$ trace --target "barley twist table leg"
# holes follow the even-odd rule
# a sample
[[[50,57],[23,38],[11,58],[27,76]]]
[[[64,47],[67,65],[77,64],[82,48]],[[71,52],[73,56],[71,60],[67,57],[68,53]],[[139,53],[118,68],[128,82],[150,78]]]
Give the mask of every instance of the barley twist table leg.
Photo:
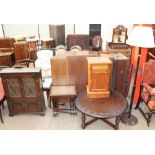
[[[82,129],[85,129],[86,125],[85,126],[86,117],[84,113],[82,113],[82,126],[81,124]]]
[[[117,116],[115,122],[115,130],[118,130],[119,128],[119,124],[121,116]]]

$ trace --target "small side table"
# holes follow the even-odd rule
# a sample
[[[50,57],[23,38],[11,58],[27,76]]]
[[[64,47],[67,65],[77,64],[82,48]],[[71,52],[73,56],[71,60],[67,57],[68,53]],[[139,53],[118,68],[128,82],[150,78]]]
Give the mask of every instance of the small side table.
[[[74,86],[52,86],[50,92],[50,105],[51,107],[51,102],[52,100],[53,108],[53,114],[54,118],[56,116],[58,116],[58,112],[70,113],[71,114],[76,115],[75,103],[76,93],[77,95],[76,91],[76,87]],[[70,103],[70,108],[68,109],[62,108],[64,109],[59,108],[59,99],[69,99]]]

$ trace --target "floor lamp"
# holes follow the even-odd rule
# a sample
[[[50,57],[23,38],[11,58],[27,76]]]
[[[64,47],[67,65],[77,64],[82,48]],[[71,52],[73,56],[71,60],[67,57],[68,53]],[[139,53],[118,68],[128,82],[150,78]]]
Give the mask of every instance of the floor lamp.
[[[151,24],[136,24],[134,27],[134,28],[126,43],[129,45],[133,46],[132,49],[131,60],[129,78],[129,84],[131,85],[133,81],[133,86],[131,98],[129,106],[128,112],[123,115],[121,119],[122,122],[128,125],[134,125],[138,123],[138,122],[137,118],[133,115],[131,114],[132,110],[133,104],[137,104],[140,92],[141,75],[142,75],[141,73],[143,64],[146,62],[147,52],[148,54],[148,48],[152,48],[155,47],[154,42],[153,30],[152,29]]]

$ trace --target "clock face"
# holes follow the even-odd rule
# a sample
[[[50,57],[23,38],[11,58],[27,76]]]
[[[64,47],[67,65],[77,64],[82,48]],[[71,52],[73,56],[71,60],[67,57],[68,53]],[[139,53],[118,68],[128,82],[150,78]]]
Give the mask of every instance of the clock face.
[[[102,38],[98,35],[94,37],[92,41],[93,46],[96,48],[97,48],[101,47],[102,43]]]

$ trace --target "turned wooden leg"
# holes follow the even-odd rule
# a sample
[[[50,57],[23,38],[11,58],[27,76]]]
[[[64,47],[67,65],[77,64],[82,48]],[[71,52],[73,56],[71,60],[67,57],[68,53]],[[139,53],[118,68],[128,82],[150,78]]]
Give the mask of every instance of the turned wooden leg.
[[[70,105],[71,115],[74,115],[72,116],[76,115],[75,107],[74,98],[70,98]]]
[[[2,116],[1,107],[0,109],[0,118],[2,123],[4,123]]]
[[[58,116],[59,108],[58,99],[55,99],[56,109],[56,116]]]
[[[70,115],[71,115],[75,114],[73,112],[73,105],[71,97],[69,100],[70,102],[70,111],[71,111]]]
[[[5,97],[0,101],[0,106],[1,104],[3,109],[4,109],[4,105]]]
[[[50,96],[49,98],[49,102],[48,105],[50,109],[51,107],[51,102],[52,100]]]
[[[74,97],[72,103],[73,101],[73,109],[74,115],[78,115],[77,114],[75,103],[75,99]]]
[[[148,113],[147,125],[149,128],[150,124],[150,123],[152,115],[151,113]]]
[[[2,104],[2,108],[4,109],[4,101]]]
[[[52,98],[53,110],[53,117],[56,117],[56,105],[55,100],[56,99]]]
[[[85,126],[86,117],[84,113],[82,113],[82,126],[81,124],[82,129],[85,129],[86,125]]]
[[[70,97],[70,109],[72,109],[72,99]]]
[[[51,108],[51,97],[49,96],[50,90],[47,90],[46,92],[47,96],[47,100],[49,108]]]
[[[117,116],[115,122],[115,130],[118,130],[119,128],[119,124],[121,116]]]

